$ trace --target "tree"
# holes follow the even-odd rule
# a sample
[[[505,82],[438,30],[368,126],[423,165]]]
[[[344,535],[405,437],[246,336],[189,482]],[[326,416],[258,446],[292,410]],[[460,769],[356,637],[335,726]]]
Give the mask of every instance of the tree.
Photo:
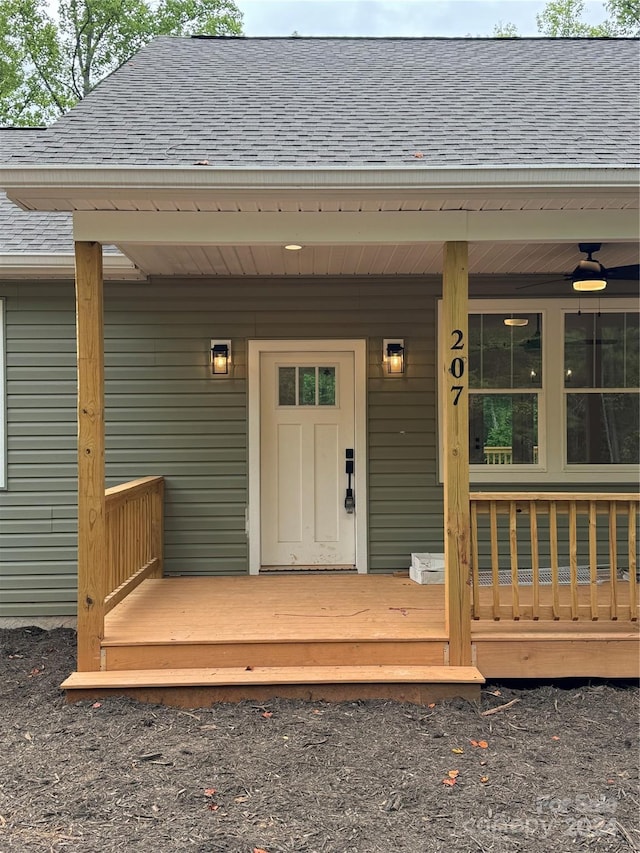
[[[640,0],[607,0],[604,5],[608,16],[604,21],[598,24],[589,24],[582,19],[585,6],[584,0],[549,0],[541,14],[536,17],[538,32],[542,35],[550,37],[599,37],[636,36],[640,35]],[[511,23],[500,23],[494,29],[494,37],[512,38],[519,35],[516,26]]]
[[[51,15],[46,0],[0,0],[0,124],[20,126],[48,125],[90,92],[101,80],[126,61],[141,47],[158,35],[240,35],[242,31],[242,14],[232,0],[160,0],[153,8],[144,0],[59,0],[57,16]]]

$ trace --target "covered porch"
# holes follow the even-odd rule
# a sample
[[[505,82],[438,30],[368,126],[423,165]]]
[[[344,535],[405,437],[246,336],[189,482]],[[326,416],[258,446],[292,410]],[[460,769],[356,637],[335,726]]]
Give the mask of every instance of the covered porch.
[[[537,437],[510,477],[498,479],[514,462],[490,458],[502,442],[478,442],[486,467],[477,479],[491,491],[471,492],[469,424],[470,371],[469,298],[501,300],[501,312],[514,313],[523,287],[539,286],[550,301],[546,318],[557,316],[558,287],[571,287],[564,274],[575,264],[578,241],[608,241],[610,263],[623,267],[637,257],[637,198],[628,176],[505,168],[482,173],[482,182],[470,189],[467,171],[430,173],[392,172],[362,189],[370,174],[268,172],[254,188],[237,188],[238,173],[189,170],[190,186],[155,186],[135,170],[116,170],[97,188],[80,168],[57,176],[65,185],[43,188],[48,176],[35,174],[28,189],[14,192],[22,200],[49,198],[47,204],[74,207],[78,373],[78,670],[63,685],[72,698],[111,690],[177,702],[258,695],[391,696],[422,701],[437,695],[474,695],[485,677],[637,676],[637,494],[610,471],[594,475],[586,462],[575,480],[566,479],[559,432],[547,429],[548,448],[541,453]],[[358,346],[364,368],[354,373],[362,400],[356,472],[365,488],[357,486],[355,558],[343,562],[360,572],[261,576],[261,516],[268,500],[255,483],[262,433],[252,416],[251,400],[260,381],[250,355],[254,342],[304,341],[311,350],[330,336],[336,349]],[[139,336],[141,375],[129,380],[124,356],[113,372],[143,397],[152,381],[150,419],[162,412],[162,430],[173,440],[169,471],[138,470],[139,479],[107,489],[103,245],[115,244],[149,278],[143,293],[122,289],[118,317],[128,341]],[[164,498],[180,490],[174,485],[182,467],[195,471],[215,455],[217,467],[200,492],[224,480],[215,504],[198,505],[209,521],[232,494],[235,538],[247,533],[249,557],[233,567],[236,577],[184,577],[175,551],[167,578]],[[444,553],[444,584],[416,585],[385,559],[384,535],[402,538],[398,501],[416,529],[430,522],[429,546]],[[388,326],[401,290],[404,314],[398,324],[415,336],[406,351],[414,372],[395,384],[381,370],[382,341],[398,332]],[[214,330],[205,336],[198,318],[203,298],[216,333],[232,344],[235,376],[213,391],[208,349]],[[195,326],[198,352],[185,370],[160,348],[178,302],[189,305],[171,343],[177,348]],[[550,379],[560,400],[565,391],[558,364],[541,355],[532,379]],[[182,440],[181,430],[205,411],[213,424],[202,445]],[[155,402],[166,379],[189,387],[184,417],[178,400]],[[116,412],[119,437],[142,419],[131,400]],[[148,331],[147,319],[158,291],[171,294],[162,323]],[[225,405],[244,430],[240,443],[214,421]],[[377,529],[377,564],[369,566],[373,510],[387,518]],[[252,281],[248,306],[234,292],[246,277]],[[220,510],[211,529],[224,536],[227,514]],[[302,297],[307,300],[305,312],[281,318]],[[607,295],[628,297],[624,284],[612,282]],[[134,322],[127,315],[128,298],[139,301]],[[315,287],[335,301],[330,312]],[[369,493],[375,467],[376,507]],[[419,459],[422,471],[405,490]],[[190,538],[187,524],[173,542]],[[197,573],[207,575],[205,550]],[[512,492],[520,470],[524,489]],[[310,321],[322,313],[322,332]],[[128,460],[143,452],[131,444]],[[219,560],[216,575],[228,571]]]

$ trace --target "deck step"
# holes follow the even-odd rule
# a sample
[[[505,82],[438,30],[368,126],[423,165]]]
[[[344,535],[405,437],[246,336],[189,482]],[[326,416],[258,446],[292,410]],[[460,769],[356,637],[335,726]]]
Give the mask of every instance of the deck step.
[[[485,679],[476,667],[428,666],[363,665],[359,666],[297,666],[238,668],[232,667],[181,669],[122,670],[87,672],[75,672],[60,685],[65,690],[150,688],[165,687],[226,687],[260,685],[379,684],[443,684],[482,685]]]

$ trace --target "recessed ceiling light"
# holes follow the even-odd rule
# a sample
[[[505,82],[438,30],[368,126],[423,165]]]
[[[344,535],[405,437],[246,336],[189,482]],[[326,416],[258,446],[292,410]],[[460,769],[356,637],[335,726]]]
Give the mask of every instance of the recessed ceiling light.
[[[293,243],[284,246],[285,249],[291,251],[297,251],[303,249],[302,245]]]

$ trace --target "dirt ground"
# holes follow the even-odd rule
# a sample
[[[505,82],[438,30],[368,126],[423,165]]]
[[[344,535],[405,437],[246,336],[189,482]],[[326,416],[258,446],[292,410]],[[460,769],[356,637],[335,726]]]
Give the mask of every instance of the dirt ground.
[[[195,851],[199,853],[324,853],[393,853],[401,851],[496,851],[640,851],[638,768],[638,688],[630,684],[487,685],[480,707],[458,700],[429,708],[384,702],[334,704],[274,701],[262,706],[246,703],[183,711],[118,699],[67,705],[57,685],[74,669],[75,634],[69,630],[44,631],[33,628],[0,631],[0,851],[79,851],[83,853]],[[513,702],[493,715],[485,712]]]

